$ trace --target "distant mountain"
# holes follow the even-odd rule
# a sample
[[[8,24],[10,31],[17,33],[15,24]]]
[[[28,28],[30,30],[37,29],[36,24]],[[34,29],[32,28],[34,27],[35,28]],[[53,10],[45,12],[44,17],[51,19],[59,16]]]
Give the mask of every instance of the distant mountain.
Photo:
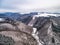
[[[13,20],[22,21],[24,23],[28,23],[29,21],[29,19],[30,21],[33,15],[37,15],[37,12],[33,12],[28,14],[22,14],[9,12],[5,12],[7,13],[0,13],[0,19],[1,17],[5,18],[9,18]]]
[[[39,13],[38,14],[35,12],[34,13],[29,13],[29,14],[19,14],[19,13],[12,13],[12,12],[2,13],[0,14],[0,20],[2,20],[1,18],[8,18],[6,20],[12,20],[13,23],[12,23],[14,25],[14,24],[18,24],[18,28],[15,29],[18,29],[19,28],[22,31],[29,33],[32,30],[33,32],[31,32],[34,38],[36,39],[38,43],[41,43],[42,45],[60,45],[60,16],[57,16],[57,13],[54,14],[54,13],[48,13],[47,11],[45,14],[44,12]],[[13,20],[17,20],[17,23],[13,21]],[[7,25],[5,26],[6,27],[6,26],[9,27],[10,30],[12,27],[11,28]],[[10,22],[8,21],[9,23],[10,24],[11,21]],[[3,29],[2,27],[1,29]],[[22,22],[24,22],[22,23]],[[15,27],[13,26],[13,27]],[[3,19],[4,20],[4,19]],[[21,21],[21,22],[20,22]],[[19,24],[18,23],[19,23]],[[2,25],[3,25],[3,24]],[[26,24],[26,25],[25,24]]]
[[[56,16],[56,14],[60,14],[60,13],[50,13],[50,12],[32,12],[27,14],[13,13],[12,12],[0,13],[0,17],[6,17],[6,18],[9,18],[13,20],[22,21],[24,23],[28,25],[30,22],[33,22],[33,20],[32,19],[35,17],[35,18],[38,18],[39,19],[39,17],[48,17],[53,15],[53,16]],[[37,19],[35,19],[35,22]],[[32,21],[31,20],[32,20]]]

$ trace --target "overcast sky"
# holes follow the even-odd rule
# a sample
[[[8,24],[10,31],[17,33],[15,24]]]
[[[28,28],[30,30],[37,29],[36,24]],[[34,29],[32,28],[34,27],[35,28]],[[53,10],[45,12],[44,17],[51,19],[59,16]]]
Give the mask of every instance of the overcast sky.
[[[52,12],[60,12],[60,0],[0,0],[0,12],[10,11],[15,12],[24,12],[37,11],[46,11],[49,12],[47,11]]]

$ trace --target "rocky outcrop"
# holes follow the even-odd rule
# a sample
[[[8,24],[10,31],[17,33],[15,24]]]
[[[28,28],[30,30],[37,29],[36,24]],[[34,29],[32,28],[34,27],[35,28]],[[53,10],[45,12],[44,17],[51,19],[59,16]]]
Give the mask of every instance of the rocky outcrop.
[[[51,16],[53,17],[39,17],[35,18],[37,17],[31,19],[33,20],[30,21],[28,20],[27,22],[29,23],[26,25],[23,23],[19,21],[14,20],[16,21],[13,20],[8,19],[10,20],[7,19],[5,21],[1,22],[0,23],[0,34],[3,35],[8,36],[6,37],[11,37],[14,41],[15,42],[14,45],[60,45],[60,17],[55,17]],[[31,25],[32,23],[32,27]]]
[[[32,24],[33,26],[32,27],[36,28],[37,30],[36,29],[35,36],[34,37],[36,37],[35,39],[37,40],[37,42],[41,43],[40,45],[42,44],[42,45],[60,45],[60,17],[54,17],[53,15],[52,17],[39,17],[34,19],[35,20],[35,22],[32,21]],[[38,40],[40,40],[38,41]],[[40,41],[40,42],[39,41]]]
[[[32,35],[33,28],[22,23],[22,22],[17,21],[13,23],[10,22],[0,23],[0,34],[3,35],[8,36],[6,37],[11,37],[14,41],[15,42],[14,45],[38,45],[37,41],[36,40]],[[9,43],[8,45],[10,45]],[[13,22],[13,21],[12,20],[12,22]],[[8,39],[8,41],[9,41],[9,40]],[[8,42],[7,41],[7,43],[8,43]],[[1,44],[1,43],[0,42],[0,44]],[[4,43],[4,45],[5,45],[5,44]]]

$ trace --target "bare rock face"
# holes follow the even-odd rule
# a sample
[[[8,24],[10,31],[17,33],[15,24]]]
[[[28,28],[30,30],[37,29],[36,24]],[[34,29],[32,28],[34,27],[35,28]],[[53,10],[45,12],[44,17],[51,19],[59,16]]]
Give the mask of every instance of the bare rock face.
[[[36,36],[38,37],[34,39],[38,40],[36,41],[42,44],[40,45],[60,45],[60,17],[38,17],[37,19],[33,19],[37,21],[33,22],[35,21],[32,22],[31,20],[33,26],[31,26],[37,29],[37,30],[35,34],[35,38]]]
[[[38,29],[40,30],[36,31],[38,32],[38,36],[41,41],[43,42],[42,45],[60,45],[60,18],[56,17],[52,17],[54,18],[50,18],[50,21],[46,20],[48,21],[44,24],[45,25]]]
[[[33,30],[32,27],[26,25],[20,22],[17,21],[15,24],[10,24],[10,23],[2,23],[0,24],[0,34],[10,38],[11,37],[14,42],[13,45],[37,45],[37,42],[36,39],[31,34]],[[6,42],[7,44],[8,42]],[[3,45],[5,45],[4,43]],[[10,45],[9,43],[8,45]],[[9,41],[9,40],[8,41]],[[12,43],[12,42],[11,43]],[[1,44],[1,43],[0,43]],[[12,44],[11,45],[12,45]]]
[[[13,22],[9,21],[8,22],[7,21],[2,23],[2,22],[0,23],[0,34],[3,35],[4,38],[3,39],[5,39],[5,37],[8,37],[9,38],[9,40],[6,41],[10,41],[10,38],[11,38],[11,41],[13,41],[13,45],[60,45],[60,18],[57,17],[52,17],[52,18],[51,17],[39,17],[39,18],[38,17],[36,21],[33,21],[33,20],[31,21],[33,26],[29,26],[22,23],[22,22],[16,21],[14,22],[12,21]],[[4,45],[9,42],[6,42],[5,44],[2,44],[3,45]],[[10,43],[8,45],[10,45],[10,44],[12,45],[12,43]],[[29,25],[31,24],[31,23]],[[3,41],[3,42],[5,42]],[[33,21],[33,22],[32,21]],[[0,43],[1,44],[1,43]]]

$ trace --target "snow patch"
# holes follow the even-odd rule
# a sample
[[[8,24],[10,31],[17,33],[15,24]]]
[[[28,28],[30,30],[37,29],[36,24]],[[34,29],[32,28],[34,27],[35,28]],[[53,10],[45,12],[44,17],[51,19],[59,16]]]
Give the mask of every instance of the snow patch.
[[[28,24],[29,26],[33,26],[33,24]]]
[[[40,40],[39,41],[38,33],[36,28],[33,28],[32,36],[35,38],[38,43],[38,45],[42,45],[43,42]],[[36,34],[36,32],[37,32],[37,33]]]
[[[0,21],[4,21],[4,19],[2,18],[0,18]]]

